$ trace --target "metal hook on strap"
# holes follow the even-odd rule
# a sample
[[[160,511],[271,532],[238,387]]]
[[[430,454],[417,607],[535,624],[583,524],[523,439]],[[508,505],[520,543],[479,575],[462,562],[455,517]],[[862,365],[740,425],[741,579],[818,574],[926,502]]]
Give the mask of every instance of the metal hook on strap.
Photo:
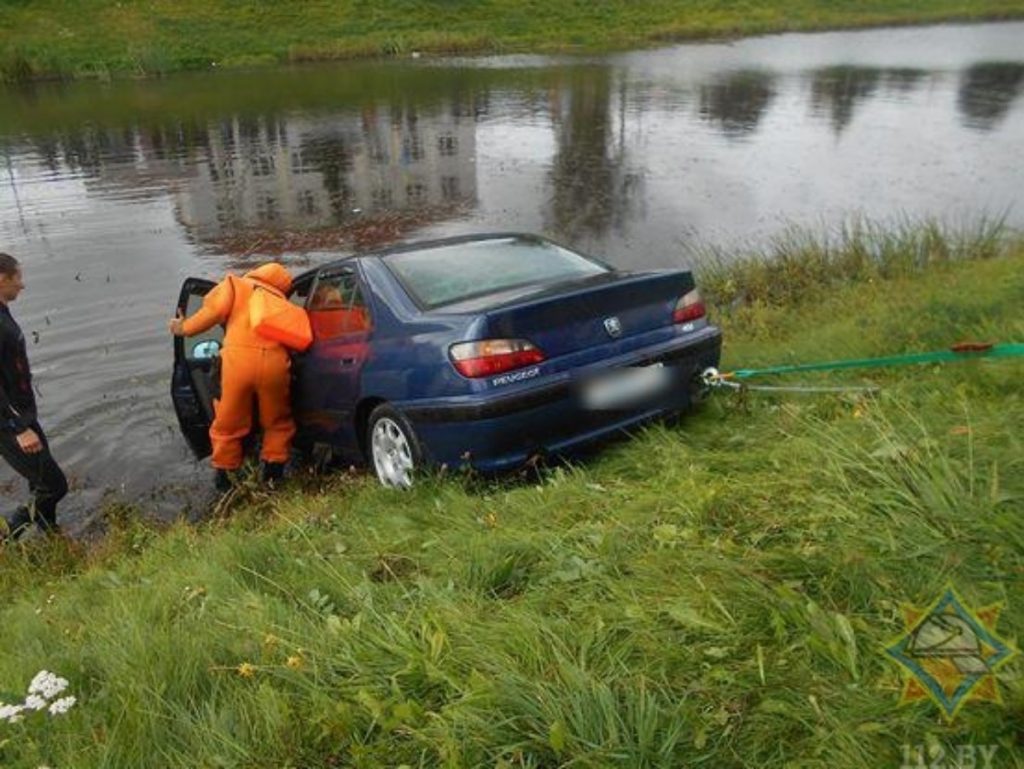
[[[729,380],[727,375],[723,375],[716,367],[708,367],[701,372],[698,378],[704,388],[709,390],[721,388],[738,389],[742,388],[741,384]]]
[[[708,367],[698,375],[698,380],[705,391],[711,391],[715,389],[727,389],[738,391],[781,392],[804,393],[833,393],[856,392],[868,394],[875,394],[881,389],[873,385],[835,386],[790,386],[750,385],[732,380],[729,373],[721,373],[716,367]]]

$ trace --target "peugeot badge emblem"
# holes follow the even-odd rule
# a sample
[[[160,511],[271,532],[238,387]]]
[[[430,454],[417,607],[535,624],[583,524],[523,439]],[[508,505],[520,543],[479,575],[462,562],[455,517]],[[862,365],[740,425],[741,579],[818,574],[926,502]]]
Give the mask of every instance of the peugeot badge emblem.
[[[622,333],[622,328],[620,320],[615,316],[610,316],[604,320],[604,328],[611,338],[618,338]]]

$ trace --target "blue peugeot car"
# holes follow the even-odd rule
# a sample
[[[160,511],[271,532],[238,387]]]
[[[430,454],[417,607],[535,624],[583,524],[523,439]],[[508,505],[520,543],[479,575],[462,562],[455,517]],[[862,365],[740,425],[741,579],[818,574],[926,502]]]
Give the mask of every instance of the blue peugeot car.
[[[699,389],[697,374],[720,363],[721,331],[709,322],[690,270],[624,272],[533,234],[488,234],[422,242],[336,260],[297,277],[290,299],[307,309],[315,339],[309,350],[293,357],[293,395],[298,449],[325,451],[346,462],[366,460],[384,485],[408,488],[421,468],[470,466],[484,472],[512,469],[542,455],[565,455],[587,443],[641,423],[688,409]],[[211,370],[224,330],[218,327],[196,337],[176,338],[172,394],[183,435],[199,459],[210,454],[208,430],[212,417]],[[182,288],[178,308],[191,315],[214,283],[189,277]]]

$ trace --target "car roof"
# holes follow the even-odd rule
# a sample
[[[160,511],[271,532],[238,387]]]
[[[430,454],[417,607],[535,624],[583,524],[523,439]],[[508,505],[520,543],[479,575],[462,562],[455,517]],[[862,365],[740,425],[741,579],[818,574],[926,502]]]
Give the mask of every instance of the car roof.
[[[376,250],[351,254],[331,261],[302,273],[297,280],[321,270],[342,266],[346,263],[356,259],[379,259],[394,254],[404,253],[464,243],[507,239],[511,238],[541,242],[552,242],[545,238],[532,233],[514,232],[496,232],[494,233],[478,233],[404,243]]]

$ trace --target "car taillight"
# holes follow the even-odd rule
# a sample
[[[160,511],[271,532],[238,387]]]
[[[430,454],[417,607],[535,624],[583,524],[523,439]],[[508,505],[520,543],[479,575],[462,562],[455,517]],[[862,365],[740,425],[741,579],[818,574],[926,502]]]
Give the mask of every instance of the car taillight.
[[[677,302],[674,309],[672,318],[674,323],[678,324],[696,320],[706,315],[706,308],[698,290],[692,290],[683,295]]]
[[[483,377],[505,372],[542,362],[545,358],[541,350],[528,341],[520,339],[492,339],[479,341],[460,343],[450,346],[449,355],[456,369],[464,376],[472,378]]]

